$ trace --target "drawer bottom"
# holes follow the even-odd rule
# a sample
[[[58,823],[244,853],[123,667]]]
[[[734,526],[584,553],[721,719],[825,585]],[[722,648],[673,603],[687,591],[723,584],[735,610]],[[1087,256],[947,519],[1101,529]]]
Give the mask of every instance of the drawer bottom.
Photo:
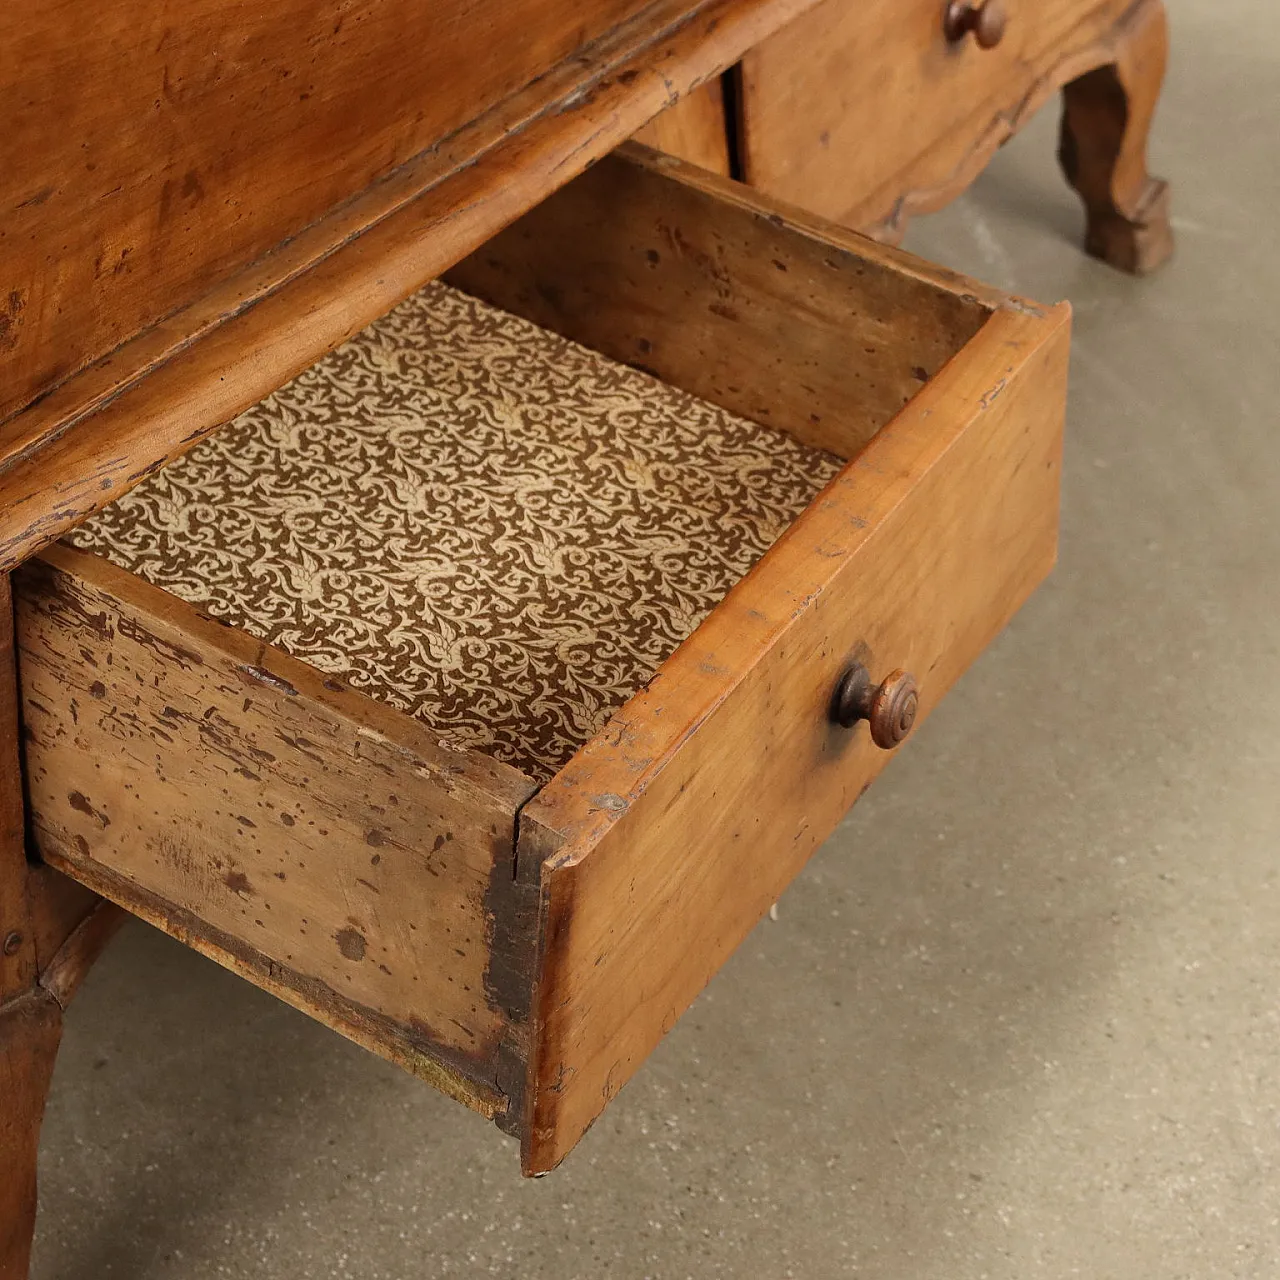
[[[548,780],[663,663],[840,469],[840,458],[739,417],[437,282],[417,295],[179,461],[148,479],[71,534],[67,540],[422,721],[450,745],[491,755],[541,782]]]

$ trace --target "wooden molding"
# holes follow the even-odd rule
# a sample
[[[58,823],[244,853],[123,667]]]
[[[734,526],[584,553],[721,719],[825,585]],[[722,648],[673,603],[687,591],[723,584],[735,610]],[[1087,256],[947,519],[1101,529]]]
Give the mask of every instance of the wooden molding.
[[[685,0],[657,0],[634,19],[498,106],[244,271],[70,380],[0,428],[0,571],[12,567],[295,375],[429,281],[691,90],[718,74],[759,40],[811,6],[814,0],[707,0],[691,12]]]

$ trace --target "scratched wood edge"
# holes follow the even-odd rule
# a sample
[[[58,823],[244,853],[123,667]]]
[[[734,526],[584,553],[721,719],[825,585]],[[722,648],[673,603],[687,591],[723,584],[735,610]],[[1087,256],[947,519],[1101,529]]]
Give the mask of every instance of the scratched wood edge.
[[[326,984],[288,970],[245,942],[208,924],[193,913],[143,889],[104,866],[69,856],[52,832],[39,831],[41,853],[51,865],[92,888],[97,893],[278,998],[491,1120],[506,1108],[506,1099],[494,1084],[449,1061],[440,1046],[417,1042],[412,1032],[333,990]]]
[[[338,244],[318,234],[307,240],[311,256],[281,276],[252,274],[198,312],[194,325],[174,321],[164,336],[149,336],[135,366],[118,353],[114,369],[80,398],[68,387],[35,410],[45,416],[30,429],[11,424],[8,469],[0,474],[0,571],[11,568],[274,390],[418,289],[671,104],[734,62],[752,45],[810,7],[816,0],[708,0],[690,15],[679,0],[659,0],[619,47],[578,60],[546,80],[554,94],[535,86],[503,136],[491,121],[479,127],[489,145],[461,156],[448,149],[446,170],[419,180],[372,223],[343,224]]]
[[[760,659],[822,587],[815,583],[785,616],[769,620],[742,602],[772,593],[790,600],[789,583],[768,582],[789,540],[823,540],[822,494],[812,505],[713,612],[661,670],[653,683],[634,697],[521,811],[518,856],[541,867],[540,908],[536,985],[528,1058],[529,1077],[522,1105],[522,1168],[526,1175],[539,1175],[555,1168],[593,1122],[568,1135],[541,1114],[544,1101],[562,1088],[542,1032],[558,997],[556,969],[573,911],[574,872],[598,851],[610,853],[607,838],[672,762],[685,744],[750,675],[755,661],[726,670],[705,659],[731,631],[738,647]],[[999,310],[979,334],[828,487],[828,492],[852,480],[862,480],[863,494],[877,495],[866,507],[866,526],[851,539],[846,528],[840,561],[813,560],[824,581],[867,543],[906,495],[899,481],[907,470],[898,454],[902,440],[920,457],[930,453],[930,445],[910,442],[931,415],[955,410],[951,386],[960,382],[969,363],[998,367],[1005,344],[1017,334],[1030,357],[1070,334],[1070,304],[1041,309],[1017,300]],[[660,682],[679,666],[698,689],[678,724],[666,723],[660,715]],[[1004,388],[1000,379],[965,420],[973,421]],[[579,784],[588,777],[599,786],[588,797]],[[743,636],[743,618],[756,630]],[[1052,554],[1039,577],[1052,567]]]
[[[100,556],[61,543],[45,549],[36,564],[19,569],[19,580],[42,572],[41,564],[127,606],[145,612],[225,658],[251,683],[302,695],[367,736],[378,736],[407,755],[431,778],[447,780],[453,788],[515,807],[527,800],[535,784],[516,768],[478,752],[450,747],[420,721],[236,627],[228,626],[200,612],[196,607]]]
[[[781,233],[824,242],[833,248],[888,272],[992,311],[1014,304],[1038,313],[1044,310],[1039,304],[985,284],[969,276],[888,244],[869,239],[864,233],[776,196],[763,196],[748,185],[727,178],[635,141],[628,141],[616,148],[617,156],[638,167],[660,173],[741,212],[770,222]]]
[[[30,989],[38,974],[33,922],[28,890],[28,867],[25,844],[25,803],[19,757],[20,709],[15,614],[11,579],[7,574],[0,573],[0,940],[15,935],[21,940],[16,946],[0,949],[0,1004]]]
[[[1062,42],[1038,59],[1016,85],[976,106],[961,123],[948,130],[944,138],[919,153],[891,179],[850,206],[840,220],[881,241],[894,244],[902,239],[912,218],[940,210],[971,186],[998,150],[1036,115],[1056,92],[1080,76],[1116,61],[1132,27],[1153,8],[1162,7],[1163,0],[1136,0],[1119,18],[1108,18],[1100,31],[1096,15],[1087,15]],[[970,135],[974,140],[949,171],[921,183],[915,174],[929,170],[931,157],[951,139]]]
[[[514,814],[535,791],[535,784],[516,769],[481,754],[447,747],[425,725],[239,630],[202,616],[194,607],[100,557],[57,544],[17,571],[24,590],[37,589],[36,579],[49,572],[63,574],[80,584],[158,619],[268,687],[299,693],[365,737],[381,738],[408,757],[428,780],[444,781],[461,800],[469,796]],[[75,855],[37,817],[33,832],[38,850],[50,867],[146,920],[213,959],[490,1118],[500,1118],[507,1109],[503,1083],[523,1085],[523,1057],[515,1059],[505,1032],[496,1063],[472,1061],[337,991],[323,981],[288,969],[245,941],[97,863]],[[511,1007],[527,1007],[529,996],[514,990],[516,973],[523,968],[526,983],[534,945],[535,912],[512,886],[513,857],[495,857],[484,901],[486,934],[485,995],[491,1006],[508,1019]]]
[[[529,1053],[531,1048],[535,975],[540,971],[543,940],[541,880],[543,855],[552,851],[549,845],[532,851],[529,843],[532,826],[522,818],[528,802],[516,812],[512,844],[512,862],[505,875],[495,876],[485,903],[494,920],[503,923],[494,933],[486,979],[487,994],[506,1019],[503,1034],[497,1047],[494,1078],[508,1105],[496,1118],[499,1129],[523,1141],[531,1112]]]

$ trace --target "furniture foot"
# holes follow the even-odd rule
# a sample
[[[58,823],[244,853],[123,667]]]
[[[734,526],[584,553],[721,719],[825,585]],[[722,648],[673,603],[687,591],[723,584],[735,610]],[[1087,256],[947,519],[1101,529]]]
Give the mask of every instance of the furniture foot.
[[[1087,215],[1086,252],[1132,274],[1147,274],[1162,265],[1172,253],[1173,239],[1168,216],[1168,185],[1148,175],[1146,165],[1147,138],[1164,76],[1168,45],[1167,18],[1162,0],[1147,0],[1131,11],[1117,37],[1114,61],[1086,73],[1065,86],[1059,159],[1068,180],[1084,201]]]

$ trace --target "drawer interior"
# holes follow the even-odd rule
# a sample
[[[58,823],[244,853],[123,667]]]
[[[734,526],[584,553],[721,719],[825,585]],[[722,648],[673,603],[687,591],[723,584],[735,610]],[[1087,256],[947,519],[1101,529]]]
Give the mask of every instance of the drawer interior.
[[[981,301],[802,239],[780,247],[756,214],[663,179],[658,156],[642,164],[610,157],[438,280],[72,532],[66,540],[421,721],[449,747],[483,752],[543,784],[649,679],[832,478],[974,333],[988,313]]]
[[[437,282],[73,532],[69,541],[416,718],[455,748],[480,750],[544,782],[642,685],[836,473],[841,460],[780,431],[762,427]]]

